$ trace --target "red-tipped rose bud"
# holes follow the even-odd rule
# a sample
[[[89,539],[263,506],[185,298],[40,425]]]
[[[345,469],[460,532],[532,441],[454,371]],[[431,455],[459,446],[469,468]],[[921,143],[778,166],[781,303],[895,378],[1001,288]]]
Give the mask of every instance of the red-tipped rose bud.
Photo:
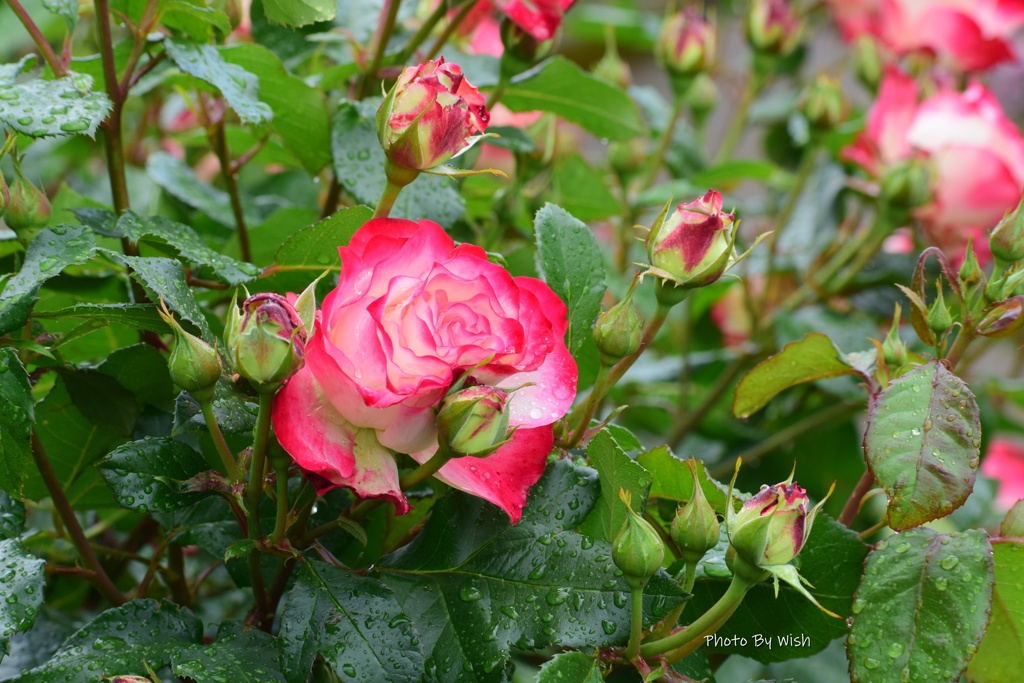
[[[1008,211],[992,231],[989,238],[989,245],[993,255],[997,259],[1005,264],[1012,264],[1024,259],[1024,209],[1024,199],[1012,211]]]
[[[631,508],[628,496],[620,493],[628,513],[627,519],[612,545],[612,559],[617,568],[622,571],[627,584],[632,588],[642,588],[661,567],[664,560],[664,547],[660,537],[654,528]]]
[[[222,374],[222,368],[219,354],[215,348],[203,340],[185,331],[168,311],[161,300],[162,308],[158,311],[161,317],[172,329],[175,339],[174,346],[168,361],[168,370],[173,383],[189,392],[198,401],[206,401],[213,397],[215,387]]]
[[[21,171],[20,160],[12,156],[14,163],[15,179],[7,191],[9,198],[6,205],[4,216],[5,222],[23,244],[28,244],[48,222],[51,214],[51,205],[45,193],[30,182]]]
[[[809,513],[807,507],[808,500],[805,490],[794,482],[784,482],[770,487],[766,486],[756,495],[745,501],[740,511],[733,515],[729,527],[730,543],[736,554],[752,565],[767,567],[788,564],[800,551],[810,533],[816,508]]]
[[[479,385],[462,389],[446,396],[437,415],[439,439],[447,444],[456,456],[487,457],[509,440],[509,412],[507,408],[509,395],[500,389],[484,385]]]
[[[977,333],[983,336],[995,338],[1002,338],[1012,336],[1024,328],[1024,296],[1017,296],[997,303],[987,309],[977,327]]]
[[[377,135],[389,161],[405,169],[419,171],[431,168],[447,161],[466,147],[468,138],[485,132],[489,118],[484,99],[477,89],[466,81],[459,67],[440,58],[404,70],[378,110],[376,119]]]
[[[599,316],[594,329],[594,340],[599,352],[601,363],[609,367],[638,350],[642,340],[643,324],[633,302],[633,296],[638,280],[634,279],[625,297],[613,307]]]
[[[789,54],[798,44],[803,27],[801,18],[787,0],[752,0],[747,16],[746,25],[746,33],[750,45],[759,52],[781,56]]]
[[[706,286],[718,280],[727,268],[732,251],[734,235],[731,229],[734,215],[722,211],[722,197],[717,191],[709,190],[704,196],[686,204],[680,204],[672,215],[651,230],[646,246],[652,268],[650,272],[675,287],[694,288]]]
[[[694,458],[686,461],[692,475],[694,491],[692,498],[684,504],[678,507],[670,529],[671,537],[680,549],[682,558],[685,562],[693,564],[699,562],[707,552],[716,546],[720,537],[720,526],[718,518],[707,499],[700,485]]]
[[[674,14],[666,19],[655,47],[657,58],[673,76],[691,77],[706,70],[714,63],[716,38],[714,27],[693,8],[688,6],[684,11]]]
[[[261,391],[274,390],[285,380],[302,367],[306,330],[293,305],[283,296],[273,293],[261,293],[249,297],[242,304],[241,311],[233,304],[225,329],[225,340],[228,356],[236,372],[254,385]]]
[[[801,99],[800,107],[801,111],[812,127],[822,131],[831,129],[844,120],[846,115],[846,103],[841,86],[838,81],[822,73],[806,88]]]

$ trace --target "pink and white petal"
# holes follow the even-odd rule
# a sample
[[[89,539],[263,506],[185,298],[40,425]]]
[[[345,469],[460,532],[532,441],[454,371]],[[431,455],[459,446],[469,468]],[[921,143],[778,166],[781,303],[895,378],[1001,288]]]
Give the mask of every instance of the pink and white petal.
[[[553,433],[550,427],[522,429],[516,431],[511,441],[486,458],[465,457],[450,461],[435,475],[449,485],[490,502],[504,510],[514,525],[520,520],[530,489],[544,472],[548,456],[553,445]],[[422,463],[427,461],[434,452],[430,451],[413,454],[414,459]]]
[[[275,398],[272,419],[275,433],[282,446],[300,467],[314,473],[335,485],[351,488],[360,498],[383,497],[392,502],[400,514],[408,511],[408,504],[400,489],[397,465],[393,455],[379,443],[373,430],[357,428],[335,409],[309,370],[304,368],[290,379]]]
[[[559,342],[545,358],[540,367],[530,372],[520,372],[504,377],[491,372],[485,368],[473,373],[474,377],[480,381],[508,391],[514,390],[509,400],[510,426],[539,427],[551,424],[563,416],[572,404],[576,394],[578,375],[576,363],[564,345]]]

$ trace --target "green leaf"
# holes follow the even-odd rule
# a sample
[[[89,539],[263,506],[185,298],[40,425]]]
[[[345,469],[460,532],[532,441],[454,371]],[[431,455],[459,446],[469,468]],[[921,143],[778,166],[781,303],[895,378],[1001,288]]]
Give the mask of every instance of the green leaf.
[[[69,33],[73,33],[78,21],[79,13],[79,7],[78,0],[42,0],[43,6],[49,11],[62,17],[67,25]]]
[[[133,432],[140,410],[134,396],[115,379],[92,368],[73,368],[59,370],[74,407],[89,421],[101,426],[109,427],[126,438]]]
[[[1024,668],[1024,577],[1024,542],[1018,539],[992,541],[994,557],[994,581],[991,616],[977,650],[968,667],[968,679],[974,683],[999,683],[1015,680]]]
[[[275,255],[275,264],[266,270],[265,275],[273,275],[275,282],[281,288],[293,291],[300,291],[326,271],[339,272],[341,266],[338,247],[346,245],[356,231],[372,217],[372,212],[366,207],[358,206],[339,210],[327,218],[297,232],[282,243]]]
[[[417,627],[425,656],[436,664],[436,680],[501,681],[512,645],[525,651],[553,646],[577,648],[625,644],[629,633],[628,588],[611,561],[611,543],[573,532],[598,500],[597,472],[562,459],[551,464],[533,489],[519,525],[511,526],[503,512],[478,498],[456,491],[437,502],[423,531],[408,545],[379,561],[376,568]],[[685,597],[680,588],[663,571],[653,577],[645,590],[644,607],[649,621],[662,617]]]
[[[0,489],[18,499],[22,498],[22,484],[34,466],[30,443],[30,439],[34,418],[34,402],[28,377],[15,349],[3,347],[0,351]]]
[[[12,538],[0,541],[0,565],[4,568],[0,575],[0,595],[3,599],[0,603],[0,658],[8,653],[10,637],[14,634],[28,630],[35,622],[43,603],[45,580],[45,560],[35,557],[28,552],[21,540]]]
[[[159,7],[161,11],[161,22],[165,27],[179,31],[191,38],[199,40],[208,40],[212,37],[210,28],[215,28],[223,37],[231,33],[231,25],[230,20],[224,12],[191,0],[160,0]]]
[[[215,46],[185,40],[165,39],[164,46],[167,55],[183,71],[217,88],[221,93],[227,103],[244,123],[261,124],[270,121],[273,117],[273,113],[269,105],[259,99],[259,81],[256,75],[240,66],[228,63]]]
[[[982,637],[987,620],[994,587],[992,549],[985,531],[973,530],[961,533],[941,534],[925,527],[899,533],[880,542],[868,558],[863,580],[853,604],[853,618],[848,643],[851,677],[854,683],[899,683],[910,680],[926,680],[933,683],[958,681]]]
[[[894,380],[870,406],[864,444],[868,464],[878,483],[888,494],[888,522],[891,527],[898,530],[911,528],[946,515],[962,505],[972,491],[979,463],[981,430],[978,406],[972,393],[964,382],[938,361],[931,361]]]
[[[96,321],[102,324],[119,323],[140,330],[166,334],[170,333],[170,328],[159,316],[156,304],[120,304],[80,303],[56,310],[36,312],[33,318],[60,320],[79,318]]]
[[[226,434],[251,434],[254,427],[258,408],[257,404],[248,401],[246,397],[236,391],[229,382],[223,380],[217,385],[213,405],[214,413],[221,430]],[[176,435],[185,432],[207,432],[207,426],[199,404],[186,392],[181,392],[176,399],[172,435]]]
[[[178,260],[159,257],[147,257],[119,256],[118,258],[130,268],[132,277],[142,285],[151,300],[157,301],[162,299],[170,310],[194,325],[199,330],[206,341],[213,343],[213,335],[203,314],[186,280],[183,267]]]
[[[358,576],[323,563],[309,561],[304,563],[296,585],[288,595],[287,604],[281,618],[281,639],[285,642],[282,662],[290,683],[306,683],[316,653],[321,654],[337,674],[348,680],[419,683],[425,668],[423,654],[417,646],[418,637],[415,628],[402,610],[391,591],[379,581]]]
[[[299,158],[307,172],[315,176],[331,160],[330,143],[330,122],[323,94],[288,73],[278,57],[266,48],[256,45],[239,45],[222,49],[221,54],[227,62],[240,66],[257,75],[260,85],[260,99],[269,105],[273,113],[272,128],[281,138],[286,148]]]
[[[577,66],[559,55],[514,78],[502,98],[502,103],[514,112],[539,111],[551,112],[582,127],[598,137],[613,140],[627,140],[648,133],[635,103],[624,91],[585,73]]]
[[[0,297],[0,334],[5,334],[22,326],[27,320],[35,303],[38,290],[43,283],[61,273],[67,266],[84,264],[95,255],[95,243],[91,230],[82,226],[61,225],[41,231],[28,247],[24,263],[18,273],[7,282]]]
[[[182,483],[209,468],[204,458],[191,447],[183,443],[166,438],[147,438],[121,445],[96,464],[101,474],[123,507],[141,512],[152,510],[174,510],[188,507],[211,492],[187,492],[182,490]]]
[[[20,74],[27,72],[34,68],[38,60],[35,54],[30,53],[25,55],[18,61],[0,65],[0,86],[10,86],[16,84]]]
[[[263,6],[266,18],[272,22],[294,27],[299,27],[318,22],[334,20],[337,10],[337,3],[333,0],[263,0]]]
[[[181,256],[195,267],[209,266],[220,279],[230,285],[235,286],[251,281],[259,274],[259,269],[251,264],[237,260],[219,253],[207,245],[191,227],[159,216],[143,218],[128,210],[118,220],[116,225],[119,232],[133,242],[138,242],[144,238],[155,238],[178,250]]]
[[[36,432],[71,504],[77,509],[94,509],[98,507],[113,507],[116,503],[96,469],[90,465],[125,440],[114,428],[92,422],[78,410],[69,393],[63,375],[47,395],[36,407]],[[39,501],[50,496],[40,477],[31,477],[25,481],[24,491],[26,499]]]
[[[641,454],[637,458],[637,462],[649,471],[654,480],[649,493],[650,498],[671,500],[682,503],[688,502],[693,496],[693,482],[692,475],[684,460],[677,458],[666,445]],[[699,480],[706,499],[715,511],[724,514],[725,508],[725,494],[707,474],[704,462],[698,459],[696,465]]]
[[[197,645],[173,655],[172,668],[175,675],[199,683],[222,683],[227,680],[236,683],[285,683],[285,678],[281,671],[279,646],[271,636],[261,631],[252,630],[222,638],[209,645]]]
[[[53,136],[58,137],[80,134],[94,136],[96,129],[110,111],[111,103],[105,93],[92,91],[92,77],[84,74],[72,74],[66,77],[53,80],[36,79],[25,83],[0,83],[0,123],[6,128],[33,138]]]
[[[788,584],[780,583],[778,598],[771,582],[763,582],[750,590],[734,615],[716,633],[722,639],[703,648],[709,653],[738,654],[763,662],[782,661],[798,657],[805,657],[823,650],[833,640],[847,634],[846,621],[828,616]],[[853,596],[861,581],[862,566],[868,550],[856,533],[824,514],[819,514],[815,519],[811,534],[797,558],[800,573],[812,586],[807,589],[823,606],[842,617],[850,616],[853,606]],[[693,596],[687,605],[683,620],[691,621],[708,609],[724,594],[731,580],[723,559],[729,541],[723,532],[719,545],[706,557],[699,570]],[[878,638],[888,643],[903,631],[884,631]],[[755,634],[765,640],[755,640]]]
[[[600,668],[596,659],[581,652],[564,652],[547,661],[541,668],[536,683],[600,683],[604,680]]]
[[[560,159],[553,172],[552,181],[553,185],[551,198],[554,203],[564,208],[574,216],[583,221],[594,221],[621,214],[620,203],[611,192],[601,174],[579,154],[571,154]]]
[[[568,345],[570,352],[575,354],[584,343],[593,333],[593,325],[601,309],[601,300],[606,289],[604,256],[589,228],[562,208],[552,204],[547,204],[537,212],[534,224],[541,268],[545,280],[551,288],[567,304],[569,325],[568,334]]]
[[[381,98],[371,98],[360,102],[342,102],[333,121],[331,142],[334,170],[345,191],[352,195],[358,203],[376,206],[387,181],[383,172],[385,157],[376,135],[375,116]],[[430,220],[449,228],[461,218],[465,210],[465,203],[458,191],[458,186],[451,178],[421,173],[417,179],[403,189],[392,210],[391,217]]]
[[[98,372],[115,380],[125,389],[131,393],[139,404],[149,404],[169,412],[173,408],[174,390],[168,369],[166,357],[152,345],[145,343],[139,343],[117,349],[97,368]]]
[[[816,332],[807,334],[804,338],[786,345],[782,350],[755,366],[738,384],[734,394],[733,415],[742,418],[748,417],[762,408],[781,391],[802,383],[847,375],[861,374],[850,364],[827,336]]]
[[[25,507],[22,503],[4,491],[0,491],[0,539],[4,540],[19,537],[24,529],[25,515]],[[0,396],[6,392],[0,391]]]
[[[623,527],[628,517],[627,505],[618,497],[620,489],[631,493],[631,506],[636,513],[643,514],[653,477],[644,467],[629,457],[606,430],[602,430],[588,444],[587,455],[588,463],[598,471],[601,494],[590,513],[580,526],[580,532],[612,542]]]
[[[167,192],[184,203],[197,209],[219,223],[230,228],[235,228],[236,224],[228,194],[200,180],[186,163],[165,152],[157,151],[148,155],[146,163],[146,172],[154,182]],[[243,216],[248,224],[259,223],[259,216],[253,211],[249,202],[243,202]]]
[[[168,665],[178,652],[202,641],[202,623],[191,611],[169,602],[159,602],[149,599],[138,599],[104,612],[71,636],[48,662],[22,674],[17,680],[21,683],[94,683],[104,674],[147,676],[146,664],[156,671]]]

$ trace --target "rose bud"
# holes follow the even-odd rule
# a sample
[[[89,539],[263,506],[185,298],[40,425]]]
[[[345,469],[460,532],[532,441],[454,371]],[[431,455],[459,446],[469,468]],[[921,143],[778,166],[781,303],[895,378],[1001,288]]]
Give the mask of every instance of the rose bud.
[[[958,277],[962,287],[967,285],[980,283],[981,278],[981,270],[980,265],[973,247],[973,237],[969,237],[962,264],[958,272]]]
[[[897,303],[895,307],[892,323],[890,329],[882,343],[882,357],[887,367],[894,371],[906,364],[909,360],[909,352],[905,343],[902,339],[899,333],[899,328],[901,317],[901,306]]]
[[[455,456],[486,457],[509,441],[509,422],[510,416],[507,406],[509,395],[503,390],[484,385],[478,385],[459,390],[445,397],[437,416],[439,442],[448,444]]]
[[[856,40],[853,47],[854,71],[858,79],[869,91],[873,92],[877,91],[883,75],[883,64],[876,41],[871,36],[863,35]]]
[[[670,528],[671,537],[680,550],[682,559],[689,564],[695,564],[701,560],[707,552],[716,546],[720,537],[720,527],[718,518],[707,499],[700,484],[697,473],[695,459],[685,461],[692,472],[694,492],[692,498],[684,504],[678,507]]]
[[[633,296],[638,280],[634,279],[625,297],[613,307],[599,316],[594,329],[594,340],[598,349],[601,363],[609,367],[638,350],[641,344],[643,329],[643,324],[633,302]]]
[[[503,47],[500,63],[501,74],[506,78],[511,78],[525,71],[535,64],[548,56],[555,44],[555,40],[553,36],[547,39],[541,40],[506,16],[499,25],[499,33]]]
[[[992,231],[989,237],[989,244],[991,252],[997,259],[1005,264],[1011,264],[1024,259],[1024,212],[1022,208],[1024,201],[1023,199],[1012,211],[1008,211]]]
[[[930,330],[940,336],[944,335],[953,325],[953,321],[949,307],[945,304],[941,283],[941,279],[937,284],[937,291],[936,298],[929,309],[926,318],[926,322]]]
[[[175,339],[174,346],[168,361],[168,368],[171,379],[175,384],[191,394],[198,401],[203,402],[212,399],[215,387],[222,374],[222,368],[219,354],[215,348],[203,340],[185,331],[167,310],[161,300],[162,309],[158,310],[161,317],[172,329]]]
[[[634,589],[642,588],[661,567],[664,560],[664,547],[660,537],[654,528],[641,516],[632,509],[628,494],[620,490],[620,495],[629,514],[622,528],[614,540],[612,547],[612,559],[617,568],[622,571],[627,584]]]
[[[838,81],[822,73],[808,86],[803,95],[800,106],[801,111],[812,127],[821,130],[829,130],[844,120],[846,112],[846,104],[842,89]]]
[[[18,237],[23,244],[27,245],[48,222],[51,214],[51,205],[45,193],[30,182],[21,171],[20,162],[14,163],[15,179],[9,188],[4,188],[7,201],[4,216],[6,224]]]
[[[758,52],[782,56],[786,55],[793,51],[799,41],[803,26],[801,18],[790,4],[785,0],[752,0],[746,22],[746,32],[749,44]]]
[[[913,209],[927,204],[931,200],[930,174],[927,166],[920,160],[912,159],[894,165],[885,172],[881,182],[881,193],[884,199],[892,206],[905,209]]]
[[[459,67],[440,59],[404,69],[378,110],[376,119],[377,135],[388,159],[391,163],[407,170],[417,172],[442,164],[467,147],[467,138],[483,133],[487,126],[489,118],[484,99],[477,89],[466,81]]]
[[[769,567],[787,564],[799,553],[810,533],[813,520],[820,504],[809,513],[807,509],[808,500],[805,490],[795,483],[787,481],[773,486],[764,486],[758,494],[745,501],[740,511],[733,515],[729,528],[731,545],[737,555],[750,564],[760,567]]]
[[[714,62],[716,38],[714,27],[692,7],[687,7],[684,11],[676,13],[666,19],[655,47],[656,57],[673,76],[692,77],[709,69]]]
[[[655,224],[645,243],[652,268],[650,272],[669,284],[687,289],[706,286],[718,280],[727,268],[735,236],[730,228],[733,223],[734,214],[722,212],[722,197],[717,191],[709,190],[704,196],[686,204],[680,204],[671,216]]]
[[[293,305],[283,296],[273,293],[261,293],[249,297],[242,303],[241,312],[233,303],[225,329],[225,339],[228,355],[237,373],[249,381],[261,391],[275,390],[285,380],[302,367],[306,330]]]
[[[606,31],[605,52],[601,59],[597,62],[592,71],[593,76],[625,90],[633,83],[632,73],[629,65],[622,60],[617,48],[614,28],[609,26]]]
[[[983,336],[995,338],[1002,338],[1012,336],[1024,327],[1024,296],[1016,296],[997,303],[985,310],[983,316],[976,329],[977,333]]]

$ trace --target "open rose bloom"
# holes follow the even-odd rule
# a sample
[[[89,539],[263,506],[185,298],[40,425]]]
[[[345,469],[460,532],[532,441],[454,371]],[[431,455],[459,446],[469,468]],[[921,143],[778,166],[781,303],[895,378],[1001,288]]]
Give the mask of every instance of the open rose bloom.
[[[455,381],[497,387],[508,392],[509,428],[515,428],[511,441],[486,458],[458,458],[447,463],[436,476],[447,483],[496,504],[518,521],[530,486],[540,477],[553,443],[552,423],[563,416],[575,397],[577,368],[562,339],[567,329],[566,307],[547,285],[533,278],[513,276],[488,260],[483,249],[468,245],[456,246],[439,225],[426,221],[375,219],[364,225],[340,251],[342,270],[338,287],[325,298],[315,329],[307,343],[304,367],[287,383],[274,404],[274,429],[281,443],[301,467],[326,481],[324,488],[349,487],[360,497],[385,497],[401,514],[409,509],[399,485],[395,451],[425,463],[438,448],[435,409]]]
[[[995,97],[982,85],[974,83],[963,92],[942,90],[919,103],[919,89],[914,80],[894,69],[888,69],[878,96],[868,115],[866,129],[853,145],[844,150],[844,157],[859,164],[872,175],[880,176],[892,165],[914,157],[924,158],[930,169],[933,200],[917,213],[934,243],[952,256],[965,248],[968,238],[973,236],[976,249],[985,247],[985,234],[997,224],[1004,214],[1018,203],[1024,183],[1024,139],[1017,128],[1006,116]]]
[[[1014,59],[1015,55],[1009,40],[1024,23],[1024,0],[829,0],[829,5],[844,37],[851,40],[863,35],[870,35],[893,56],[923,53],[934,55],[939,62],[958,71],[978,71]]]

